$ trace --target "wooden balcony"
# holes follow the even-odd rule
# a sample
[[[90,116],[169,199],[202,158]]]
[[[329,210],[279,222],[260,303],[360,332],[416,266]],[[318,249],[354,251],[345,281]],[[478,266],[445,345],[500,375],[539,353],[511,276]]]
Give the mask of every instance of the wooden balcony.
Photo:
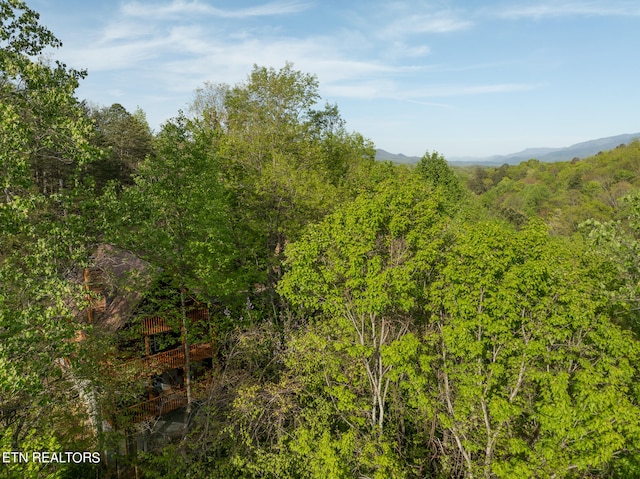
[[[147,375],[176,368],[183,368],[186,362],[184,349],[181,347],[173,349],[138,359],[131,360],[126,363],[125,367],[143,374]],[[195,362],[212,357],[212,348],[210,343],[192,344],[189,348],[190,361]]]
[[[149,420],[178,409],[187,405],[186,391],[182,390],[175,390],[169,394],[165,394],[149,400],[128,407],[119,413],[128,421],[134,422],[140,422],[145,420]]]
[[[158,334],[164,332],[171,331],[172,327],[165,321],[163,317],[159,316],[155,316],[151,317],[143,318],[142,325],[142,331],[144,335],[149,335]]]
[[[147,356],[123,361],[113,369],[119,377],[137,384],[144,380],[149,381],[152,377],[177,368],[185,368],[186,362],[184,347],[180,346],[155,354],[148,354],[160,344],[172,344],[175,340],[179,345],[181,340],[179,336],[180,329],[178,321],[172,323],[161,315],[144,317],[133,328],[133,332],[143,340]],[[172,389],[166,390],[157,396],[125,408],[118,408],[113,418],[114,422],[134,423],[152,419],[183,407],[187,405],[186,392],[183,387],[174,385]],[[189,345],[189,356],[192,363],[212,358],[212,343],[199,343]],[[193,322],[204,322],[203,326],[208,328],[209,312],[207,308],[194,308],[187,311],[187,318]],[[209,380],[192,380],[192,393],[194,398],[205,391]],[[176,333],[156,338],[152,336],[172,332]],[[173,372],[168,376],[176,376]],[[152,389],[148,386],[151,394]],[[135,339],[131,341],[138,343]]]
[[[130,406],[119,411],[118,415],[127,421],[135,423],[155,418],[186,406],[187,404],[186,390],[183,388],[178,389],[174,389],[157,397]],[[205,397],[208,385],[210,385],[211,377],[193,383],[192,394],[195,399]]]
[[[142,334],[148,336],[174,330],[173,329],[170,324],[161,316],[151,316],[143,319],[142,324]],[[205,308],[198,309],[194,309],[187,312],[187,316],[190,320],[197,321],[207,321],[209,318],[209,311]]]
[[[198,309],[193,309],[188,311],[187,313],[187,317],[192,320],[197,321],[208,321],[209,319],[209,310],[206,308],[200,308]]]

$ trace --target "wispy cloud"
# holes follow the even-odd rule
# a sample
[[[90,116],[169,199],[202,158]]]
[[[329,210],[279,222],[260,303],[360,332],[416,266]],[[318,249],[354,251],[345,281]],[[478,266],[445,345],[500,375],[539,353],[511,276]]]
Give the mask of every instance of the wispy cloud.
[[[390,148],[409,153],[423,148],[409,145],[431,142],[430,148],[444,149],[434,143],[450,135],[453,152],[474,146],[460,146],[459,134],[465,127],[475,138],[488,138],[482,148],[491,149],[522,129],[546,128],[554,134],[562,128],[593,128],[595,117],[607,128],[629,129],[621,121],[633,124],[633,81],[637,76],[632,62],[616,64],[607,51],[633,58],[633,45],[638,36],[630,19],[640,19],[640,0],[386,0],[364,2],[305,0],[109,0],[86,2],[32,0],[42,7],[43,20],[66,44],[54,56],[72,67],[90,70],[78,93],[79,97],[107,104],[118,101],[131,110],[140,104],[155,127],[189,103],[195,90],[206,82],[234,84],[245,79],[254,64],[277,68],[291,60],[296,70],[317,74],[323,99],[338,103],[350,126]],[[571,80],[586,58],[592,60],[589,73],[577,89]],[[562,114],[549,116],[544,101],[561,106]],[[592,37],[594,23],[613,34]],[[528,114],[514,122],[514,104]],[[546,21],[543,35],[536,36],[536,21]],[[610,106],[628,109],[619,115]],[[439,114],[429,115],[431,108],[438,108]],[[629,101],[618,101],[624,95]]]
[[[512,92],[530,90],[538,86],[524,84],[458,85],[439,85],[410,89],[400,86],[405,80],[420,76],[425,70],[438,71],[452,70],[452,66],[426,65],[416,60],[430,53],[429,47],[400,36],[427,32],[442,33],[470,28],[473,23],[441,12],[433,15],[417,14],[403,17],[392,23],[385,35],[399,35],[391,42],[383,42],[386,53],[371,51],[372,56],[362,55],[361,46],[366,37],[361,33],[345,30],[319,35],[297,36],[265,35],[260,31],[243,29],[240,23],[220,28],[209,28],[198,22],[167,22],[161,17],[138,17],[136,8],[148,8],[146,4],[125,4],[116,18],[104,27],[100,35],[92,42],[75,51],[75,59],[69,63],[86,66],[90,71],[119,72],[129,75],[135,72],[136,83],[150,82],[175,94],[189,94],[206,81],[234,83],[244,77],[254,63],[276,67],[292,60],[298,69],[318,74],[324,95],[333,98],[371,99],[380,98],[431,104],[429,99]],[[180,8],[216,15],[218,10],[198,2],[175,1],[160,8],[160,15],[168,15]],[[279,12],[291,11],[305,4],[298,2],[273,2],[242,11]],[[462,70],[477,67],[457,66]],[[373,42],[381,42],[378,36]]]
[[[389,38],[404,38],[408,36],[424,34],[441,34],[454,32],[464,30],[473,26],[473,22],[466,19],[459,18],[450,12],[438,12],[434,13],[423,13],[403,15],[398,17],[382,29],[382,35]]]
[[[451,109],[446,102],[459,97],[522,92],[535,89],[540,85],[520,83],[487,83],[433,84],[424,81],[426,71],[436,74],[477,69],[491,69],[494,65],[428,64],[425,59],[432,51],[427,43],[428,35],[440,35],[472,28],[477,17],[469,12],[448,10],[411,12],[407,4],[386,19],[379,11],[363,19],[374,23],[343,26],[327,32],[308,33],[302,30],[280,28],[281,22],[272,18],[257,22],[246,22],[247,17],[292,14],[309,7],[309,3],[298,1],[272,1],[253,7],[225,11],[203,1],[174,0],[157,6],[146,2],[126,3],[82,44],[65,52],[73,58],[67,63],[88,68],[90,73],[101,72],[113,80],[108,90],[112,98],[119,98],[118,85],[127,77],[129,90],[137,90],[139,99],[154,117],[171,103],[187,102],[197,88],[207,81],[233,84],[243,79],[254,64],[278,67],[291,60],[298,70],[315,73],[320,80],[321,94],[330,101],[361,100],[385,100]]]
[[[422,104],[435,105],[430,99],[441,98],[454,98],[458,97],[521,92],[536,90],[544,86],[539,84],[515,83],[509,83],[478,85],[437,85],[415,88],[401,88],[400,83],[391,79],[386,80],[371,80],[338,84],[331,86],[330,91],[333,95],[342,97],[366,99],[390,99]],[[437,106],[445,106],[439,102]]]
[[[134,42],[122,43],[97,43],[89,45],[85,48],[71,49],[67,49],[64,56],[65,61],[71,65],[82,65],[83,68],[87,68],[89,72],[114,71],[123,70],[142,65],[147,61],[159,58],[161,49],[167,44],[164,40],[152,38]]]
[[[556,1],[533,4],[529,3],[525,5],[513,6],[502,9],[498,14],[499,17],[509,19],[529,18],[538,19],[546,17],[581,16],[640,16],[640,7],[637,2],[593,1],[584,2],[576,1]]]
[[[518,83],[502,83],[500,84],[474,85],[452,85],[432,86],[417,90],[407,92],[408,96],[419,98],[427,98],[458,97],[463,96],[492,94],[507,93],[529,91],[537,89],[542,86],[538,84]]]
[[[218,9],[197,1],[176,0],[156,8],[156,15],[144,16],[148,3],[124,3],[113,17],[83,43],[65,49],[65,61],[71,65],[80,65],[91,73],[100,72],[130,76],[132,84],[151,80],[156,88],[161,87],[173,92],[191,92],[206,81],[234,83],[242,79],[254,64],[278,67],[291,60],[299,70],[316,73],[326,88],[344,81],[367,80],[373,77],[396,74],[403,70],[374,57],[361,56],[354,53],[362,43],[360,37],[353,41],[358,32],[343,29],[325,34],[310,35],[281,32],[269,21],[248,27],[240,15],[263,15],[292,12],[308,7],[309,3],[286,1],[264,3],[260,6],[223,13]],[[179,11],[202,12],[198,18],[164,18]],[[232,22],[216,22],[204,17],[204,13],[231,18]],[[426,53],[425,47],[416,47],[406,53],[417,55]]]
[[[301,12],[309,8],[312,3],[296,1],[283,1],[269,2],[254,7],[235,9],[222,9],[196,1],[175,0],[170,3],[159,5],[154,2],[134,2],[123,5],[122,11],[126,16],[146,18],[170,18],[178,16],[203,15],[238,19],[242,18],[293,14]]]
[[[429,47],[425,45],[416,45],[414,46],[408,45],[402,42],[400,42],[395,45],[397,52],[401,53],[407,57],[420,57],[428,55],[432,51]]]
[[[104,44],[112,42],[123,41],[129,41],[146,37],[149,35],[153,34],[154,28],[152,24],[143,24],[139,22],[129,21],[123,19],[109,25],[106,29],[103,30],[99,37],[100,41]]]
[[[398,29],[402,28],[406,32],[412,34],[419,33],[446,33],[458,31],[466,29],[474,24],[470,21],[451,17],[447,15],[442,15],[413,15],[402,20],[393,28]]]

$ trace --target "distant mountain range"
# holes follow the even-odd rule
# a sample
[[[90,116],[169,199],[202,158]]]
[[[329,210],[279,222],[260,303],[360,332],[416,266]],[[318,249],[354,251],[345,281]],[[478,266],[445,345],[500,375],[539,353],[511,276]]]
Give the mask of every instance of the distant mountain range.
[[[640,133],[625,134],[578,143],[564,148],[529,148],[516,153],[505,155],[496,155],[488,157],[457,157],[447,158],[448,162],[454,166],[477,165],[489,165],[516,164],[533,158],[545,162],[567,161],[577,158],[584,158],[595,155],[599,152],[612,149],[622,144],[628,144],[634,139],[640,139]],[[376,159],[383,161],[392,161],[398,163],[416,164],[421,157],[390,153],[379,148],[376,152]]]

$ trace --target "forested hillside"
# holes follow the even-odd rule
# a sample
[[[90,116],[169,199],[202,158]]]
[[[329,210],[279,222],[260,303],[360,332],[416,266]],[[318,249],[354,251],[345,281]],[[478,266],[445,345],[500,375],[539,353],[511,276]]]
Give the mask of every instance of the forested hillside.
[[[38,20],[38,15],[19,0],[0,0],[0,454],[0,478],[416,478],[640,477],[640,241],[640,144],[636,142],[582,161],[547,164],[532,160],[513,166],[453,170],[438,152],[426,152],[416,167],[374,161],[375,145],[348,128],[337,106],[321,101],[317,78],[288,64],[279,69],[255,66],[247,78],[233,85],[208,83],[195,92],[192,105],[153,133],[142,110],[130,112],[120,105],[96,106],[76,98],[75,89],[86,74],[40,57],[61,44]],[[142,349],[166,351],[173,328],[182,334],[183,428],[172,441],[154,441],[161,422],[149,412],[138,422],[121,412],[155,387],[146,377],[163,373],[151,361],[124,362],[137,353],[136,337],[151,318],[165,336],[147,334]],[[98,460],[35,460],[34,454],[76,452],[96,453]],[[210,344],[205,373],[191,357],[192,345]]]
[[[483,204],[500,216],[517,224],[534,215],[546,220],[554,233],[567,234],[574,232],[580,223],[590,218],[606,221],[610,219],[623,219],[630,213],[624,206],[624,198],[636,191],[640,185],[640,142],[636,140],[627,145],[621,145],[610,151],[601,152],[594,156],[581,160],[575,159],[569,162],[544,163],[534,159],[515,165],[503,165],[499,167],[477,167],[461,171],[470,190],[481,198]]]

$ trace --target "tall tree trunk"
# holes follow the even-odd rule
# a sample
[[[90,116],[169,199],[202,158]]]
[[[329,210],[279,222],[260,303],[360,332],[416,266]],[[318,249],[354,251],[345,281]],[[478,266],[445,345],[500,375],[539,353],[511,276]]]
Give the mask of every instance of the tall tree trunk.
[[[183,343],[185,358],[185,367],[184,371],[185,375],[185,385],[187,400],[186,412],[187,416],[190,414],[192,401],[191,388],[191,374],[190,359],[188,335],[186,306],[184,288],[182,285],[180,288],[181,311],[182,319],[182,329]]]

